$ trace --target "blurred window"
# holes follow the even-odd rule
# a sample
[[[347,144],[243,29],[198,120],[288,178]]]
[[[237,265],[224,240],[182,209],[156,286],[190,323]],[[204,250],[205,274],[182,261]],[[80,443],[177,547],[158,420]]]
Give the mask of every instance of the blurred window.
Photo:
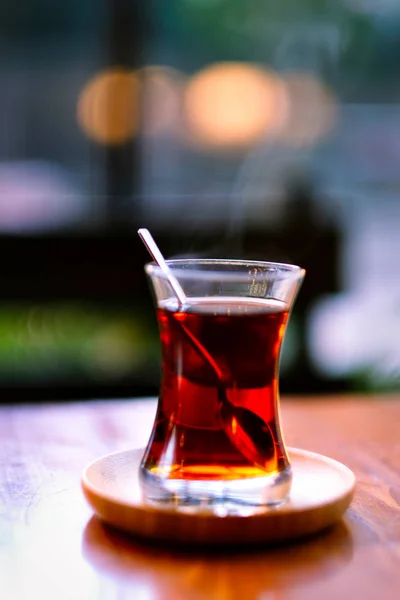
[[[397,208],[400,114],[397,93],[400,8],[394,0],[340,0],[273,3],[256,0],[101,0],[72,1],[59,5],[49,0],[4,0],[0,10],[0,251],[5,259],[0,307],[0,386],[20,390],[27,398],[35,389],[57,395],[156,392],[159,359],[156,327],[142,267],[147,257],[135,234],[139,224],[152,228],[166,254],[241,256],[297,262],[307,267],[307,277],[296,307],[282,362],[283,390],[296,391],[396,388],[400,379],[400,364],[390,332],[400,326],[396,308],[400,264],[395,259],[400,215]],[[378,333],[366,336],[372,314]]]

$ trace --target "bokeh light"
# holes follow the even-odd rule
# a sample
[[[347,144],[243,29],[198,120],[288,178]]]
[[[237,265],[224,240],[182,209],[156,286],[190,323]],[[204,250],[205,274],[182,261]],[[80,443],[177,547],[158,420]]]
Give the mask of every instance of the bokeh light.
[[[141,70],[141,81],[143,85],[141,95],[143,107],[143,121],[142,125],[144,134],[150,136],[157,136],[172,133],[178,133],[181,125],[182,98],[185,79],[184,75],[177,70],[170,67],[162,66],[147,66]]]
[[[120,68],[112,68],[96,75],[85,85],[78,99],[77,112],[78,122],[86,135],[97,142],[105,144],[123,144],[130,140],[137,132],[139,125],[139,79],[136,73]]]
[[[65,167],[54,162],[40,160],[22,161],[0,161],[0,231],[10,233],[36,233],[54,230],[65,227],[75,226],[90,218],[91,212],[91,199],[84,195],[78,179]]]
[[[323,138],[332,130],[338,119],[338,105],[331,91],[310,73],[291,73],[284,78],[284,83],[288,100],[289,108],[286,120],[279,134],[280,139],[292,146],[299,147],[311,146]]]
[[[281,125],[285,118],[287,107],[285,90],[277,75],[254,65],[243,63],[216,63],[204,69],[193,77],[186,88],[184,102],[185,120],[189,138],[195,145],[220,148],[245,147],[254,143],[264,137],[273,134]]]

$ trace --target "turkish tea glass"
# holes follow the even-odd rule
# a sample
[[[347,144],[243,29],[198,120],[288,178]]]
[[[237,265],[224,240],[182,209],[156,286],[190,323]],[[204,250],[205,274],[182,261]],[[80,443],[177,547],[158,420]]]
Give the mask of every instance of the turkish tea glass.
[[[163,270],[153,263],[145,266],[155,298],[162,354],[162,372],[157,411],[152,432],[141,463],[140,476],[145,495],[151,500],[190,504],[225,501],[259,505],[280,504],[289,496],[292,477],[291,468],[281,429],[279,411],[279,361],[282,344],[291,311],[305,272],[302,268],[289,264],[235,260],[187,259],[166,261],[187,296],[186,305],[180,305]]]

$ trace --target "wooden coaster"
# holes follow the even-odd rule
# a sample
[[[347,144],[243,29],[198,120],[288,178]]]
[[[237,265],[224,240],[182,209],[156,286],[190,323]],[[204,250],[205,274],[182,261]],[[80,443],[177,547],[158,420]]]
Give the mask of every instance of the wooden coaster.
[[[143,449],[118,452],[97,459],[86,467],[82,476],[82,486],[85,497],[96,514],[105,522],[117,528],[136,535],[152,539],[193,544],[210,544],[215,545],[228,544],[270,543],[290,540],[315,533],[333,524],[340,519],[352,500],[355,484],[354,474],[346,467],[337,461],[312,452],[288,448],[293,472],[293,482],[289,500],[279,507],[257,507],[229,502],[202,506],[174,506],[169,503],[164,506],[152,504],[143,497],[138,475]]]

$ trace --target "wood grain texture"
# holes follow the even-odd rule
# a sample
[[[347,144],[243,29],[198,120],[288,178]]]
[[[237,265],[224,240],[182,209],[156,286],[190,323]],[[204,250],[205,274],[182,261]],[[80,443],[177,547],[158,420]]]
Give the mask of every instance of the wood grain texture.
[[[196,550],[149,544],[127,537],[101,524],[87,506],[80,487],[81,472],[87,463],[104,454],[143,445],[147,442],[156,404],[150,401],[115,401],[51,405],[0,407],[0,598],[5,600],[46,599],[110,600],[141,599],[203,600],[208,598],[270,600],[356,598],[394,600],[400,596],[400,434],[400,397],[388,397],[354,397],[287,399],[282,400],[282,420],[287,444],[327,455],[347,465],[358,476],[355,497],[342,522],[325,533],[295,544],[254,549]]]

